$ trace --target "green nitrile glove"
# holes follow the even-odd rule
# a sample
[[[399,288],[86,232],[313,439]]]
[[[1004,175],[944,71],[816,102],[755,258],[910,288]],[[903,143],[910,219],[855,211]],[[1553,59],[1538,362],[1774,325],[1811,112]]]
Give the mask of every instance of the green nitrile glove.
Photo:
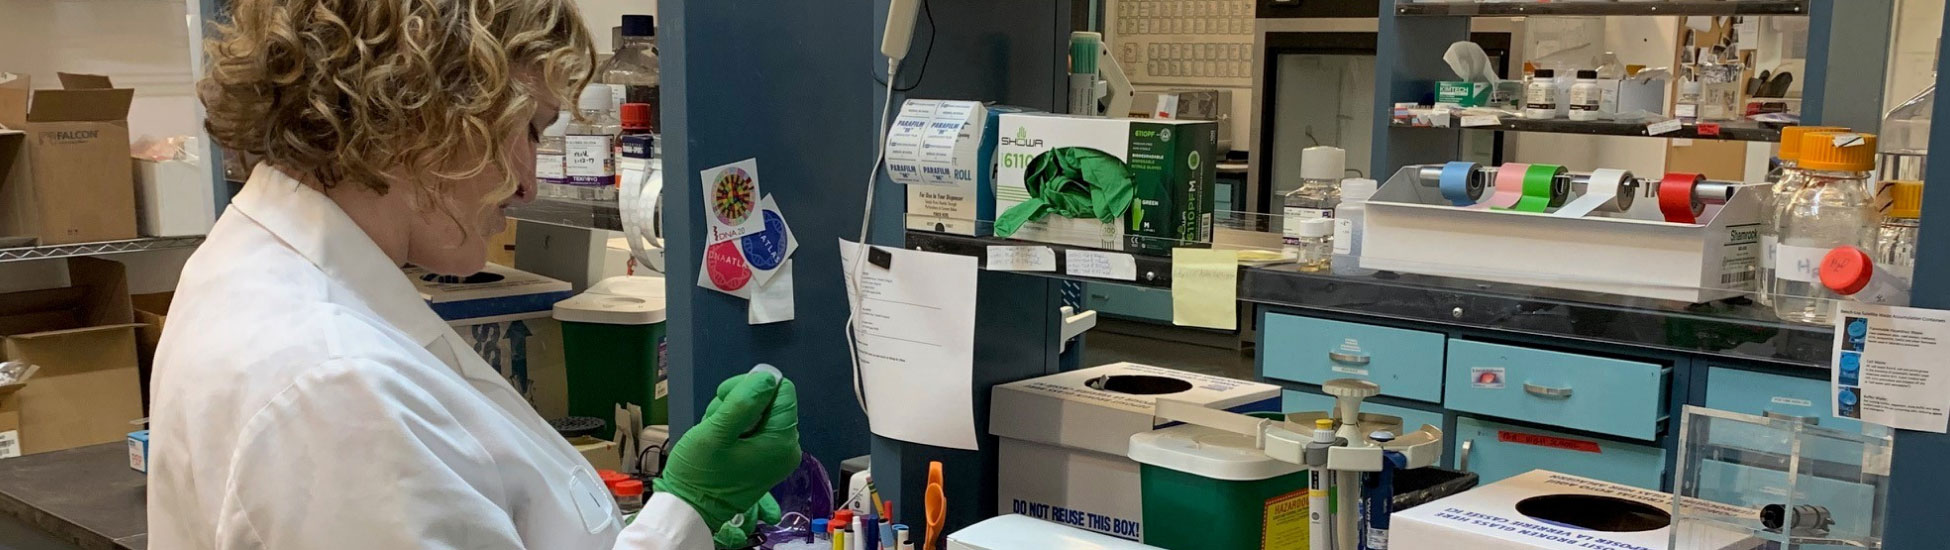
[[[763,373],[749,373],[729,378],[718,387],[717,396],[708,405],[703,419],[678,440],[662,476],[654,482],[656,490],[676,496],[691,505],[712,529],[718,528],[734,516],[751,508],[769,489],[786,478],[800,463],[802,456],[799,442],[796,387],[788,380]]]
[[[998,236],[1006,237],[1014,234],[1024,224],[1041,219],[1052,212],[1069,218],[1093,218],[1111,224],[1128,211],[1135,195],[1135,183],[1127,166],[1111,154],[1083,147],[1063,147],[1044,152],[1032,159],[1024,173],[1025,187],[1031,198],[1003,212],[996,220],[995,231]]]
[[[759,524],[776,525],[782,518],[782,511],[775,498],[768,493],[762,497],[752,508],[744,513],[743,521],[736,524],[726,523],[715,532],[713,540],[716,547],[722,549],[737,549],[746,548]]]

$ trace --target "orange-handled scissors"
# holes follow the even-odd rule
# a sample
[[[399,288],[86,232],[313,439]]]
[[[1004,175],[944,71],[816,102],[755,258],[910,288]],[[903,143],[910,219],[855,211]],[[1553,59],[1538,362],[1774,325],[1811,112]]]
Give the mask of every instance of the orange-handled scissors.
[[[937,541],[940,537],[942,528],[945,522],[946,507],[945,496],[943,490],[943,464],[938,461],[931,461],[929,467],[928,481],[925,494],[926,536],[923,542],[923,550],[935,550]]]

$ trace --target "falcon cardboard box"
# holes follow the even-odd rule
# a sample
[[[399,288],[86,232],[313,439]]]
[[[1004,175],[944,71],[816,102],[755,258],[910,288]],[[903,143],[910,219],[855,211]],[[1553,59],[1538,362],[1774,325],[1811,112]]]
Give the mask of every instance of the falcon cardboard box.
[[[134,90],[114,88],[106,76],[60,73],[62,89],[34,90],[27,75],[0,72],[0,127],[21,133],[18,138],[0,136],[0,236],[33,236],[42,244],[63,244],[137,238],[135,194],[129,154],[130,143],[127,118]]]
[[[1208,121],[1117,119],[1045,114],[1003,114],[998,129],[994,235],[1000,237],[1162,255],[1178,247],[1209,246],[1212,233],[1216,165],[1217,123]]]

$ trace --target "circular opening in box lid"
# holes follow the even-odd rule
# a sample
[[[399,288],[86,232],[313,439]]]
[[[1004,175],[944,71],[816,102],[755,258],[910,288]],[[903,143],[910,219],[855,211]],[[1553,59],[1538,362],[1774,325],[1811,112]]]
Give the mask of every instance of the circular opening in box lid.
[[[1668,512],[1644,503],[1608,496],[1580,494],[1556,494],[1528,498],[1516,503],[1516,511],[1529,517],[1563,527],[1594,531],[1617,532],[1643,532],[1667,527],[1672,520]]]
[[[1193,384],[1181,379],[1150,375],[1112,375],[1093,379],[1085,383],[1088,387],[1099,390],[1136,395],[1160,395],[1184,392],[1193,388]]]

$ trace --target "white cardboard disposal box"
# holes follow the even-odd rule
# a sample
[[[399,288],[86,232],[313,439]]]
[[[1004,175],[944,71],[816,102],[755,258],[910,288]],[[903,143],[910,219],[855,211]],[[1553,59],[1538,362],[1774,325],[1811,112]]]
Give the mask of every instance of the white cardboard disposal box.
[[[1543,470],[1533,471],[1392,514],[1390,547],[1408,549],[1477,550],[1668,550],[1672,529],[1666,516],[1674,508],[1671,494]],[[1739,541],[1742,537],[1730,536],[1725,541],[1707,546],[1716,550]],[[1609,530],[1579,526],[1611,522]],[[1609,519],[1636,515],[1631,521]],[[1568,512],[1580,517],[1550,515]]]
[[[489,262],[482,272],[466,277],[440,276],[412,266],[405,270],[429,305],[491,366],[495,368],[545,419],[567,416],[567,378],[561,324],[552,317],[554,303],[569,298],[573,294],[569,283]]]
[[[1127,458],[1130,436],[1169,424],[1153,416],[1157,398],[1164,397],[1237,412],[1278,411],[1280,390],[1278,386],[1131,363],[1115,363],[996,386],[992,393],[990,433],[999,437],[998,514],[1020,514],[1131,540],[1142,540],[1139,464]]]

